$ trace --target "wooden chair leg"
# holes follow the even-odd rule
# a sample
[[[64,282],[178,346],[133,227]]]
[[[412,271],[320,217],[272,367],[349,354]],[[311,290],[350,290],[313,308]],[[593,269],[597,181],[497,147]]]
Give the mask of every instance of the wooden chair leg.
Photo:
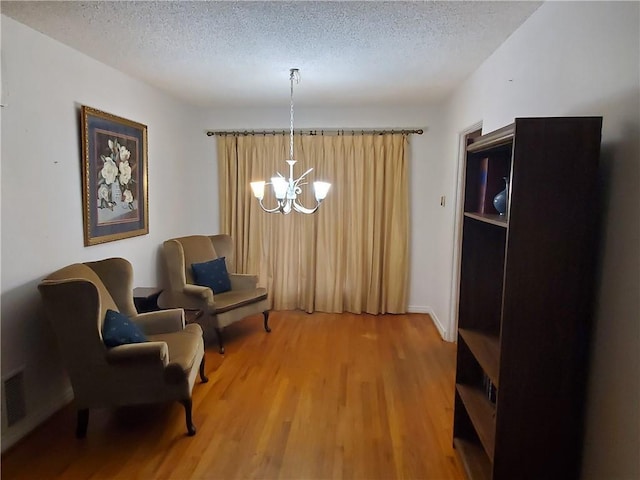
[[[220,328],[215,328],[216,333],[217,335],[219,346],[219,350],[220,354],[224,354],[225,352],[224,346],[223,343],[223,336],[222,329]]]
[[[271,329],[268,324],[269,312],[268,310],[263,312],[264,320],[264,328],[267,333],[271,332]]]
[[[194,436],[196,433],[196,429],[192,421],[192,401],[189,397],[189,399],[180,400],[185,409],[186,423],[187,428],[188,436]]]
[[[88,426],[89,414],[89,409],[79,409],[77,413],[77,420],[76,437],[80,439],[86,437],[87,430]]]
[[[199,368],[199,373],[201,380],[202,383],[206,383],[208,382],[208,378],[205,373],[205,357],[204,355]]]

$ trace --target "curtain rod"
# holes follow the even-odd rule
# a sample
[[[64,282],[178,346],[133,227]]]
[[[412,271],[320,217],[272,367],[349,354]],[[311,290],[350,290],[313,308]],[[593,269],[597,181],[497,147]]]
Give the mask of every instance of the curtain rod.
[[[346,135],[369,134],[375,135],[392,134],[423,134],[423,129],[401,129],[397,130],[377,129],[311,129],[307,130],[294,130],[294,133],[300,135],[308,135],[312,136],[319,135]],[[207,136],[238,136],[261,135],[287,135],[291,131],[284,130],[258,130],[228,131],[223,130],[215,131],[206,131]]]

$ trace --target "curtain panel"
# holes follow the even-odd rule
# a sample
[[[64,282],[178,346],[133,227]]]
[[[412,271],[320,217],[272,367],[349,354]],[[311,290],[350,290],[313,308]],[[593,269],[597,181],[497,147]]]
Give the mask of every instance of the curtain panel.
[[[408,293],[409,241],[408,142],[406,134],[305,135],[294,138],[295,177],[313,167],[300,198],[303,206],[315,206],[311,182],[316,179],[333,183],[329,195],[315,214],[268,214],[261,209],[250,188],[250,181],[268,180],[278,171],[288,178],[289,135],[255,135],[217,137],[221,230],[234,238],[236,249],[235,263],[239,272],[258,273],[261,285],[268,289],[271,307],[276,310],[301,309],[307,311],[366,313],[405,313]],[[267,190],[264,201],[268,208],[276,205],[271,193]]]

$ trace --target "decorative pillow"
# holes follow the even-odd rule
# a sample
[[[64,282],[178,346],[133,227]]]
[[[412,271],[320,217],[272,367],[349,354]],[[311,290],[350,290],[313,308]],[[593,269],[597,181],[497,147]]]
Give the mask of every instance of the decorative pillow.
[[[221,257],[207,262],[192,264],[192,268],[195,282],[197,285],[209,287],[215,294],[225,292],[231,290],[231,285],[226,265],[225,257]]]
[[[106,313],[103,328],[103,341],[107,347],[113,347],[125,344],[136,343],[141,343],[147,341],[146,337],[136,324],[129,319],[126,315],[109,309]]]

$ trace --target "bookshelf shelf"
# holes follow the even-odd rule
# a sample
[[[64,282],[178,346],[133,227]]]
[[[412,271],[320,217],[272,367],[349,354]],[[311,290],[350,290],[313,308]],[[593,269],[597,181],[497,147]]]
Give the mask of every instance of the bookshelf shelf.
[[[484,214],[469,212],[465,212],[464,216],[469,218],[501,227],[507,228],[508,224],[506,215],[492,214]]]
[[[580,474],[584,399],[588,359],[596,232],[596,191],[602,117],[566,117],[562,118],[518,118],[512,125],[474,139],[467,148],[462,216],[456,379],[454,402],[453,442],[469,478],[498,480],[551,478],[578,479]],[[493,197],[505,187],[504,178],[508,178],[507,212],[499,216],[493,205]]]
[[[491,480],[491,464],[487,459],[486,455],[481,447],[474,443],[460,438],[454,438],[454,447],[460,454],[462,462],[468,477],[480,480]]]
[[[489,333],[467,329],[459,328],[458,332],[469,348],[484,371],[495,385],[499,388],[499,363],[500,349],[498,336]]]
[[[483,391],[479,389],[465,385],[457,384],[456,389],[461,399],[474,426],[490,462],[493,462],[495,441],[495,408],[488,399]]]
[[[510,149],[512,145],[515,132],[515,123],[514,123],[477,138],[472,144],[468,146],[467,150],[469,153],[490,151],[505,146]]]

